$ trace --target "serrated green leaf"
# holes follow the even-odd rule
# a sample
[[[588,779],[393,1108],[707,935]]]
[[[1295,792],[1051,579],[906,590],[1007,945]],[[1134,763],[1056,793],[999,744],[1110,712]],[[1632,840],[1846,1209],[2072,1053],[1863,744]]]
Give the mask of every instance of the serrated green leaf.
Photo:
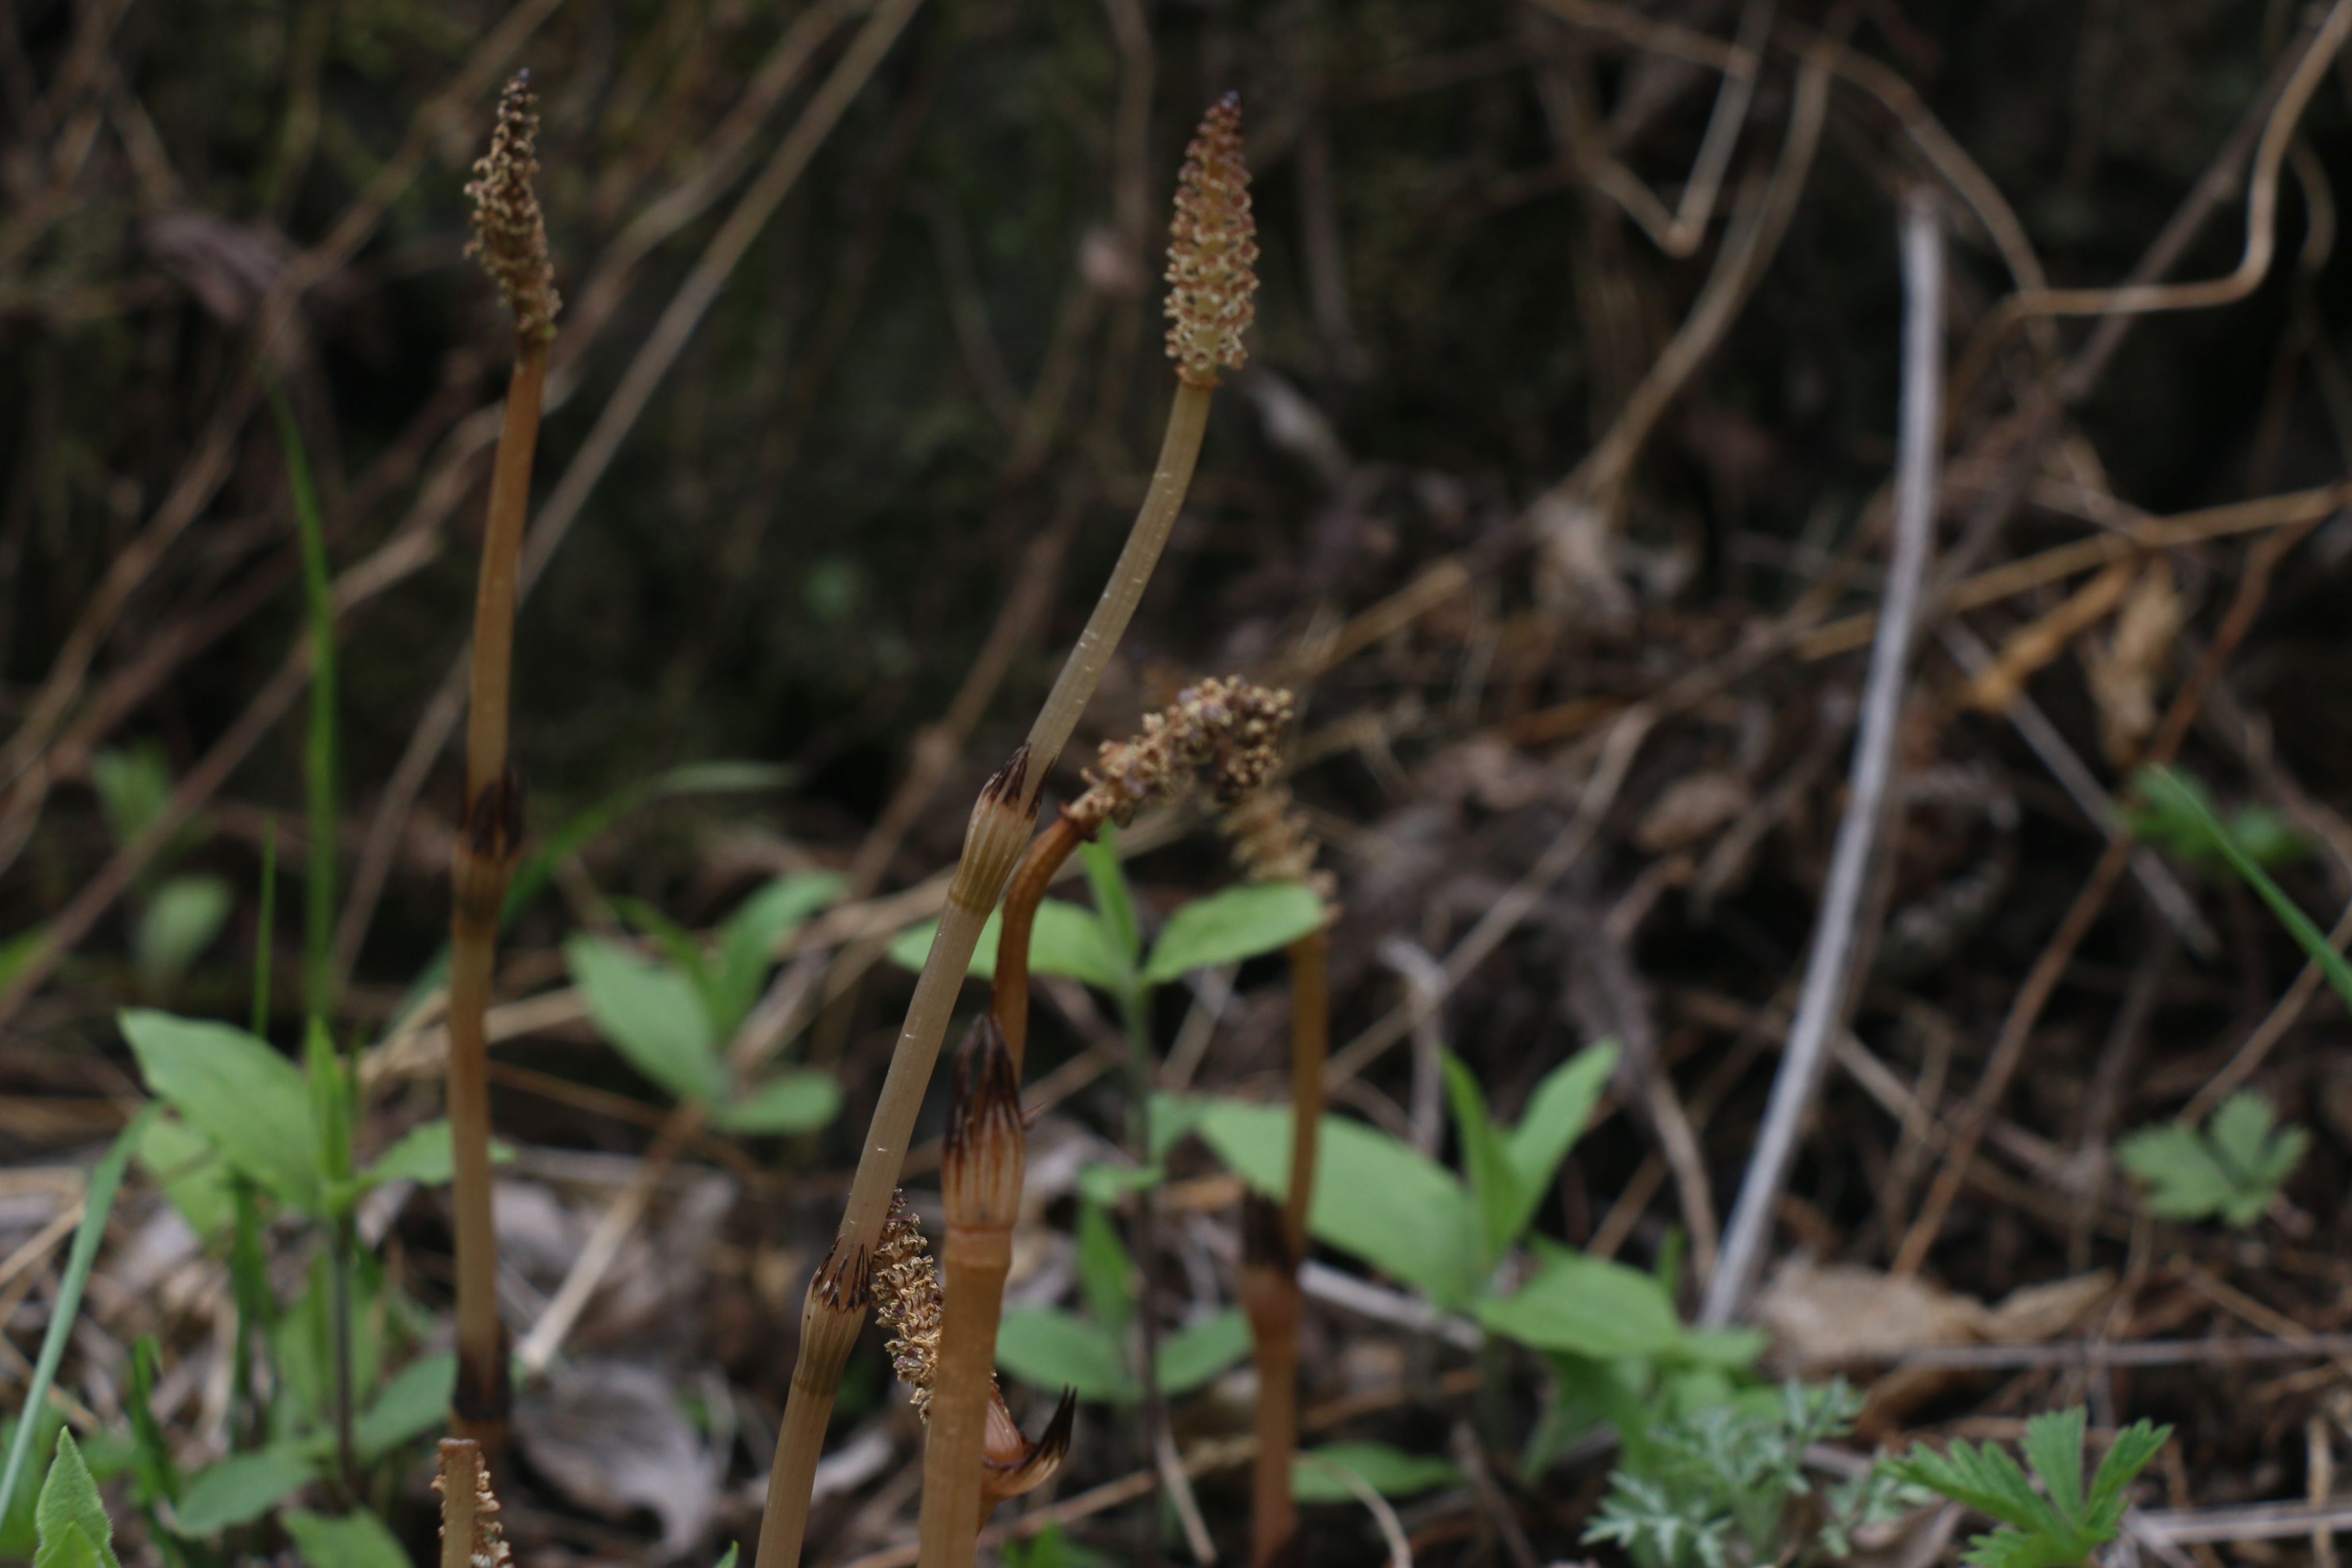
[[[1355,1501],[1355,1492],[1333,1471],[1347,1471],[1382,1497],[1407,1497],[1463,1483],[1465,1479],[1458,1468],[1444,1459],[1409,1454],[1387,1445],[1371,1442],[1349,1442],[1327,1445],[1302,1452],[1293,1469],[1293,1497],[1301,1503],[1340,1503]]]
[[[1663,1354],[1679,1348],[1685,1333],[1672,1301],[1654,1277],[1625,1265],[1552,1248],[1537,1271],[1511,1296],[1479,1300],[1472,1309],[1482,1326],[1539,1350],[1563,1352],[1598,1359]]]
[[[1446,1091],[1462,1146],[1463,1163],[1480,1221],[1479,1269],[1490,1271],[1517,1236],[1510,1228],[1513,1216],[1522,1211],[1517,1174],[1502,1137],[1491,1124],[1481,1089],[1469,1067],[1450,1051],[1442,1057]]]
[[[414,1568],[404,1548],[375,1515],[365,1511],[333,1518],[294,1508],[282,1511],[280,1521],[308,1568]]]
[[[2057,1533],[2062,1528],[2013,1458],[1995,1443],[1974,1447],[1965,1439],[1955,1439],[1943,1455],[1919,1445],[1903,1458],[1886,1460],[1889,1471],[1899,1479],[1919,1485],[1983,1514],[2031,1532]]]
[[[1115,1336],[1122,1339],[1133,1315],[1132,1260],[1105,1209],[1094,1202],[1081,1204],[1075,1239],[1076,1265],[1081,1294],[1092,1317]]]
[[[2078,1405],[2063,1410],[2042,1412],[2027,1419],[2020,1445],[2029,1466],[2043,1485],[2049,1503],[2063,1521],[2078,1521],[2083,1512],[2082,1469],[2086,1412]]]
[[[715,1034],[730,1039],[757,999],[778,947],[790,934],[840,896],[846,883],[840,875],[828,872],[800,872],[778,877],[751,895],[730,915],[719,934],[719,955],[709,984]]]
[[[2103,1539],[2111,1539],[2120,1524],[2125,1504],[2125,1491],[2169,1439],[2173,1428],[2143,1419],[2117,1432],[2092,1480],[2084,1513],[2087,1526],[2103,1533]]]
[[[1472,1194],[1448,1172],[1405,1143],[1348,1118],[1327,1114],[1320,1122],[1315,1187],[1308,1213],[1309,1233],[1422,1290],[1442,1307],[1460,1307],[1475,1294],[1480,1279],[1477,1260],[1478,1218]],[[1153,1123],[1190,1127],[1237,1174],[1272,1197],[1282,1198],[1288,1183],[1291,1113],[1287,1108],[1211,1098],[1161,1097],[1154,1102]]]
[[[1055,975],[1114,992],[1128,982],[1129,969],[1115,942],[1092,912],[1065,901],[1047,899],[1039,904],[1033,927],[1030,963],[1033,975]],[[920,971],[939,923],[928,920],[899,933],[888,945],[887,956],[902,968]],[[992,914],[982,928],[967,972],[971,977],[992,980],[1002,923],[1002,911]]]
[[[36,1524],[39,1544],[34,1559],[35,1568],[86,1568],[89,1564],[120,1568],[111,1546],[111,1529],[94,1479],[70,1432],[60,1431],[52,1463],[36,1502]]]
[[[1565,1157],[1582,1133],[1614,1070],[1620,1051],[1613,1041],[1603,1041],[1583,1050],[1548,1074],[1537,1087],[1517,1127],[1507,1135],[1506,1149],[1517,1182],[1515,1207],[1506,1215],[1507,1246],[1525,1232]]]
[[[1117,846],[1117,827],[1107,822],[1093,840],[1081,844],[1080,855],[1101,925],[1131,969],[1139,961],[1142,950],[1139,923]]]
[[[287,1442],[225,1459],[191,1479],[174,1511],[176,1530],[184,1535],[202,1537],[261,1518],[312,1479],[313,1462],[299,1446]]]
[[[788,1069],[779,1071],[739,1101],[723,1100],[712,1107],[713,1124],[724,1132],[757,1135],[787,1135],[813,1131],[829,1124],[838,1113],[843,1098],[838,1081],[830,1073],[813,1069]]]
[[[725,1092],[726,1082],[704,997],[690,978],[672,966],[646,960],[619,943],[583,934],[565,945],[571,971],[598,1030],[640,1073],[682,1100],[714,1102]]]
[[[240,1029],[145,1009],[127,1009],[120,1015],[120,1028],[136,1056],[148,1086],[215,1145],[231,1165],[292,1207],[307,1214],[319,1214],[321,1190],[308,1088],[302,1072],[270,1046]]]
[[[1181,906],[1170,917],[1152,950],[1142,977],[1147,985],[1165,984],[1196,969],[1237,962],[1281,949],[1321,926],[1326,918],[1325,905],[1310,886],[1292,882],[1238,884]]]
[[[2300,1161],[2308,1145],[2308,1134],[2299,1126],[2275,1130],[2274,1113],[2259,1095],[2242,1091],[2225,1101],[2204,1133],[2180,1124],[2142,1130],[2125,1138],[2117,1147],[2117,1159],[2127,1171],[2150,1186],[2147,1199],[2150,1211],[2164,1217],[2192,1219],[2218,1216],[2233,1227],[2250,1226],[2271,1207],[2279,1187]]]
[[[996,1355],[999,1365],[1023,1382],[1042,1388],[1069,1387],[1083,1399],[1120,1404],[1132,1403],[1139,1395],[1122,1344],[1099,1324],[1051,1307],[1018,1307],[1006,1310],[1000,1322]]]
[[[1156,1357],[1157,1380],[1164,1395],[1181,1395],[1207,1385],[1250,1355],[1252,1345],[1251,1329],[1245,1315],[1237,1308],[1227,1308],[1161,1337]]]

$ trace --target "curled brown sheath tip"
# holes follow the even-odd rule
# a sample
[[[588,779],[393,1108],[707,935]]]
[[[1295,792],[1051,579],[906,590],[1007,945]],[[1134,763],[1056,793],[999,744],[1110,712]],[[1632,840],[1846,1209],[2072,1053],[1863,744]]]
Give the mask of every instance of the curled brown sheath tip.
[[[1075,1389],[1065,1391],[1045,1429],[1033,1443],[1023,1437],[999,1396],[992,1398],[983,1464],[982,1490],[983,1510],[1033,1490],[1055,1474],[1067,1453],[1073,1436],[1076,1398]]]

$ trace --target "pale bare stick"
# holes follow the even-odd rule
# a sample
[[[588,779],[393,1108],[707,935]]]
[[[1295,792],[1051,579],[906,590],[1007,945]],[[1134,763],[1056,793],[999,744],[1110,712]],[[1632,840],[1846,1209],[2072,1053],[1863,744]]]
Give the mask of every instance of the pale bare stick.
[[[1727,1325],[1741,1312],[1761,1268],[1776,1208],[1818,1089],[1831,1038],[1840,1026],[1847,1004],[1854,931],[1889,789],[1895,737],[1921,592],[1934,541],[1942,421],[1944,239],[1932,195],[1921,189],[1906,197],[1900,229],[1906,306],[1897,474],[1885,600],[1869,667],[1853,758],[1848,807],[1840,825],[1798,1007],[1759,1137],[1700,1312],[1701,1323]]]

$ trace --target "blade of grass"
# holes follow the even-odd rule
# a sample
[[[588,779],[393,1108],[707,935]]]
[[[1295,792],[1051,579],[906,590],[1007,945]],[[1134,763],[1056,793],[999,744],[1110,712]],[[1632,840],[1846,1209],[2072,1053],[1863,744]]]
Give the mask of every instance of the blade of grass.
[[[2318,965],[2330,984],[2348,1008],[2352,1008],[2352,965],[2335,950],[2325,936],[2242,847],[2228,828],[2214,816],[2198,792],[2168,767],[2152,767],[2142,771],[2139,783],[2144,795],[2152,788],[2165,794],[2166,803],[2192,816],[2221,854],[2273,911],[2313,962]]]
[[[305,1008],[311,1018],[326,1018],[331,1004],[337,811],[337,677],[334,638],[335,612],[320,514],[306,447],[291,408],[278,382],[265,374],[268,398],[279,432],[301,551],[303,595],[312,652],[310,718],[304,760],[308,841],[305,912]]]
[[[57,1298],[26,1395],[5,1469],[0,1469],[0,1519],[6,1515],[38,1425],[36,1416],[54,1383],[125,1166],[142,1139],[156,1108],[152,1103],[134,1117],[93,1170],[85,1192],[83,1216],[71,1246]]]

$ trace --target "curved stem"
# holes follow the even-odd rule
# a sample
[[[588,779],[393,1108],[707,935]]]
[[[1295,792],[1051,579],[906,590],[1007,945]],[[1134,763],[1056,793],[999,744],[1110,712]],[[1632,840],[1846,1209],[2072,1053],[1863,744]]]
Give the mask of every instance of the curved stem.
[[[1090,834],[1065,814],[1034,839],[1013,873],[1004,894],[992,997],[992,1012],[1005,1040],[1017,1076],[1024,1062],[1031,973],[1030,950],[1037,908],[1063,863]]]

